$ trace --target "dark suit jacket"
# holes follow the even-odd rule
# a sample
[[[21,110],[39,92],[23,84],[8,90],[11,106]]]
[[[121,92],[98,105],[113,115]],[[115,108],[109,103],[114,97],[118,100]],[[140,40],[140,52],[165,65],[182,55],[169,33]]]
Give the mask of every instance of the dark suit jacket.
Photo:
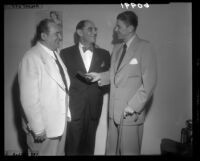
[[[79,77],[77,76],[77,72],[80,71],[86,74],[86,70],[80,53],[78,44],[61,50],[61,57],[63,61],[67,68],[70,78],[71,82],[69,91],[70,95],[69,104],[72,120],[78,120],[84,117],[85,107],[88,106],[89,108],[90,113],[90,117],[93,119],[99,119],[101,114],[102,107],[103,101],[103,88],[98,86],[97,82],[93,83],[89,83],[83,80]],[[108,70],[110,66],[110,56],[109,52],[103,49],[99,48],[94,48],[93,55],[89,71],[87,72],[103,72]]]

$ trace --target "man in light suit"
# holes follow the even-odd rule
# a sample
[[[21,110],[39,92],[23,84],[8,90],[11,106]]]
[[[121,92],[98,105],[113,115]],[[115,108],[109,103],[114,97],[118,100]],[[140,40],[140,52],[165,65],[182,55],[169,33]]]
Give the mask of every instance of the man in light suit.
[[[71,122],[68,123],[66,144],[67,148],[67,155],[93,155],[94,153],[96,132],[101,114],[103,102],[103,96],[105,89],[98,86],[97,82],[92,83],[84,78],[84,74],[88,72],[104,72],[108,70],[110,66],[110,55],[108,51],[104,49],[96,47],[95,42],[96,44],[97,29],[94,23],[90,20],[81,20],[76,27],[76,32],[78,40],[76,44],[61,50],[61,57],[68,70],[69,75],[71,83],[69,92],[70,96],[70,102]]]
[[[110,97],[109,112],[109,120],[107,140],[106,155],[113,155],[117,153],[123,155],[139,155],[140,153],[142,140],[144,119],[145,119],[145,105],[152,95],[156,84],[156,79],[157,75],[156,68],[156,61],[153,49],[149,42],[141,39],[135,34],[138,23],[137,15],[131,11],[125,11],[117,16],[117,20],[115,29],[118,39],[121,39],[123,42],[114,46],[112,55],[111,60],[111,67],[108,72],[100,73],[89,73],[88,76],[93,76],[93,82],[98,81],[100,86],[110,83],[111,87]],[[120,123],[121,117],[123,121],[120,127]],[[121,130],[120,136],[119,135],[119,130]],[[119,138],[120,138],[121,142],[118,142]],[[119,147],[119,151],[117,151],[117,147]]]
[[[19,84],[20,90],[20,97],[24,113],[23,124],[24,129],[27,135],[27,142],[29,153],[29,155],[65,155],[64,149],[65,143],[66,134],[67,118],[71,119],[69,113],[68,108],[68,90],[70,83],[68,75],[67,70],[59,56],[58,50],[61,38],[59,26],[52,20],[48,19],[43,19],[37,27],[35,39],[37,43],[30,50],[26,52],[19,66],[18,73]]]

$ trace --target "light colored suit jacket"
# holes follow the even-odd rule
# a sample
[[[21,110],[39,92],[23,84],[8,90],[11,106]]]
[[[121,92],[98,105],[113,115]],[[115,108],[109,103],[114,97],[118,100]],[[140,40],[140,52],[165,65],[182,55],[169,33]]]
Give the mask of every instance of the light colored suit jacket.
[[[119,68],[117,71],[117,66],[123,49],[123,45],[121,44],[114,46],[111,61],[111,67],[109,71],[101,74],[102,79],[100,84],[103,85],[110,83],[111,85],[110,99],[109,110],[109,117],[114,118],[115,122],[119,124],[121,116],[125,108],[125,107],[129,106],[133,108],[137,112],[139,112],[139,118],[135,123],[134,119],[135,115],[128,117],[124,120],[124,124],[131,125],[138,125],[143,123],[145,116],[144,117],[145,112],[144,108],[146,103],[152,95],[155,87],[157,78],[156,63],[156,59],[154,51],[151,45],[148,41],[140,39],[136,34],[136,36],[128,48]]]
[[[29,50],[24,56],[19,66],[18,73],[19,84],[20,90],[20,95],[21,103],[29,125],[32,131],[36,133],[39,133],[45,130],[48,138],[57,137],[63,134],[66,121],[67,117],[68,107],[68,100],[69,98],[65,91],[65,86],[62,80],[59,69],[53,57],[43,49],[41,45],[38,43],[34,47]],[[66,67],[64,65],[59,56],[59,60],[62,66],[67,80],[68,88],[70,84]]]

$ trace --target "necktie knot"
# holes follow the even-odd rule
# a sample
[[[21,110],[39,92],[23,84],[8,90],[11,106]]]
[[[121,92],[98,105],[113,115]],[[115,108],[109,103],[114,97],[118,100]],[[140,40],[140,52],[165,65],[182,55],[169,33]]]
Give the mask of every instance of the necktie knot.
[[[93,52],[93,47],[92,46],[88,46],[88,47],[83,46],[82,48],[84,53],[88,50],[91,50],[89,51]]]
[[[123,46],[123,50],[126,50],[127,48],[126,42]]]
[[[123,59],[126,52],[127,47],[126,42],[123,46],[123,50],[120,58],[118,64],[117,69],[117,71]]]

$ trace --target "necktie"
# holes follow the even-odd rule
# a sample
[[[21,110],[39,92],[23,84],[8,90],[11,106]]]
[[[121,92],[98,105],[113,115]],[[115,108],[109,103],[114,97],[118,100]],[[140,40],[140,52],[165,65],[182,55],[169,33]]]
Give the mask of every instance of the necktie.
[[[117,69],[117,71],[121,63],[126,52],[127,46],[125,43],[123,46],[123,50],[118,64]]]
[[[67,82],[65,76],[64,71],[59,61],[58,60],[57,56],[56,56],[55,52],[53,52],[55,56],[56,60],[54,61],[57,63],[61,76],[66,88],[64,89],[66,89],[66,93],[68,93]]]
[[[89,51],[93,52],[93,47],[92,46],[86,47],[83,46],[82,48],[84,53],[88,50],[91,50]]]

